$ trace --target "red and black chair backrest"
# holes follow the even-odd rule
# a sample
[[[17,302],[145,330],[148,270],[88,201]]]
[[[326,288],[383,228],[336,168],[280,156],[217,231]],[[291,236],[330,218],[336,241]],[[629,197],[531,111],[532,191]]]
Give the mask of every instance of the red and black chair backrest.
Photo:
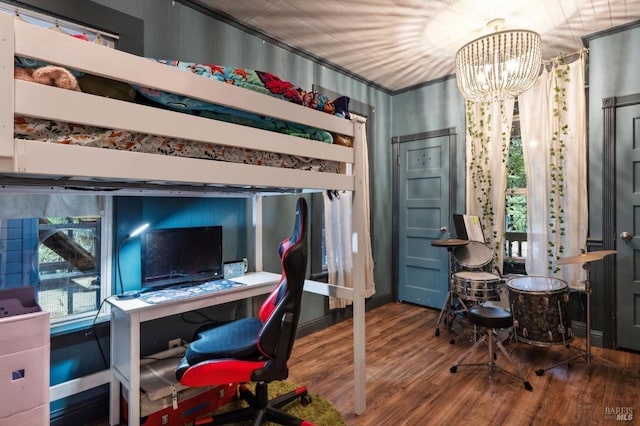
[[[302,296],[306,274],[308,253],[307,228],[308,218],[307,205],[304,197],[297,200],[295,223],[291,235],[280,243],[279,254],[281,261],[282,274],[279,283],[262,305],[258,315],[264,324],[257,338],[258,347],[264,356],[275,361],[277,365],[276,370],[280,368],[286,368],[286,362],[291,354],[301,309]],[[255,379],[266,379],[256,375]]]

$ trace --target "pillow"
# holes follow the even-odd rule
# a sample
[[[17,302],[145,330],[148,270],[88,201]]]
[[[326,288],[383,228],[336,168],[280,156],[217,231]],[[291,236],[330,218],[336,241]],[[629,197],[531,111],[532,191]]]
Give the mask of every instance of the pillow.
[[[126,101],[133,102],[136,98],[136,92],[129,84],[86,73],[85,75],[77,79],[80,86],[83,92],[106,97]]]

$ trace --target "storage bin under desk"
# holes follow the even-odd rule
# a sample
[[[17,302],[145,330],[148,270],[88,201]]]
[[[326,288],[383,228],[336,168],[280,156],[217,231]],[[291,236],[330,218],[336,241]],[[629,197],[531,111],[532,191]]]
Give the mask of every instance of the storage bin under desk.
[[[224,405],[236,399],[237,384],[228,384],[216,386],[196,387],[186,387],[178,382],[175,375],[175,370],[185,352],[185,348],[177,347],[153,355],[141,361],[140,376],[141,385],[140,406],[140,424],[146,426],[180,426],[191,423],[197,418],[214,411]],[[123,389],[122,396],[124,411],[124,420],[128,422],[128,413],[129,393],[128,389]]]
[[[0,402],[0,425],[38,425],[49,424],[50,411],[49,404],[50,327],[49,313],[43,311],[0,318]]]

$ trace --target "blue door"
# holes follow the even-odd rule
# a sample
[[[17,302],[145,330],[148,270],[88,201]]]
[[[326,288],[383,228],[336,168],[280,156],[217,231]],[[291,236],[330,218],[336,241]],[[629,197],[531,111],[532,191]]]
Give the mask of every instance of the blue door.
[[[432,241],[448,237],[450,230],[452,201],[455,190],[455,179],[450,179],[450,172],[455,173],[455,163],[450,160],[450,147],[455,141],[455,135],[450,128],[446,130],[394,138],[397,159],[395,176],[397,181],[395,199],[397,262],[398,300],[429,307],[442,308],[448,289],[448,256],[447,249],[430,245]]]

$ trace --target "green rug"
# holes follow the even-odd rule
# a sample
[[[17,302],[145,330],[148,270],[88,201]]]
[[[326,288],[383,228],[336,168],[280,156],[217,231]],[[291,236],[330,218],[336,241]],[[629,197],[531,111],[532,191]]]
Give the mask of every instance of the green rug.
[[[341,414],[332,403],[316,394],[309,392],[312,402],[306,406],[302,406],[299,398],[284,407],[283,410],[290,414],[308,421],[318,426],[346,426]],[[269,398],[295,390],[298,386],[285,381],[276,381],[269,384]],[[248,406],[245,401],[239,400],[226,405],[219,410],[215,411],[213,414],[229,411]],[[252,383],[247,386],[253,391],[255,387]],[[272,426],[273,422],[264,424]]]

